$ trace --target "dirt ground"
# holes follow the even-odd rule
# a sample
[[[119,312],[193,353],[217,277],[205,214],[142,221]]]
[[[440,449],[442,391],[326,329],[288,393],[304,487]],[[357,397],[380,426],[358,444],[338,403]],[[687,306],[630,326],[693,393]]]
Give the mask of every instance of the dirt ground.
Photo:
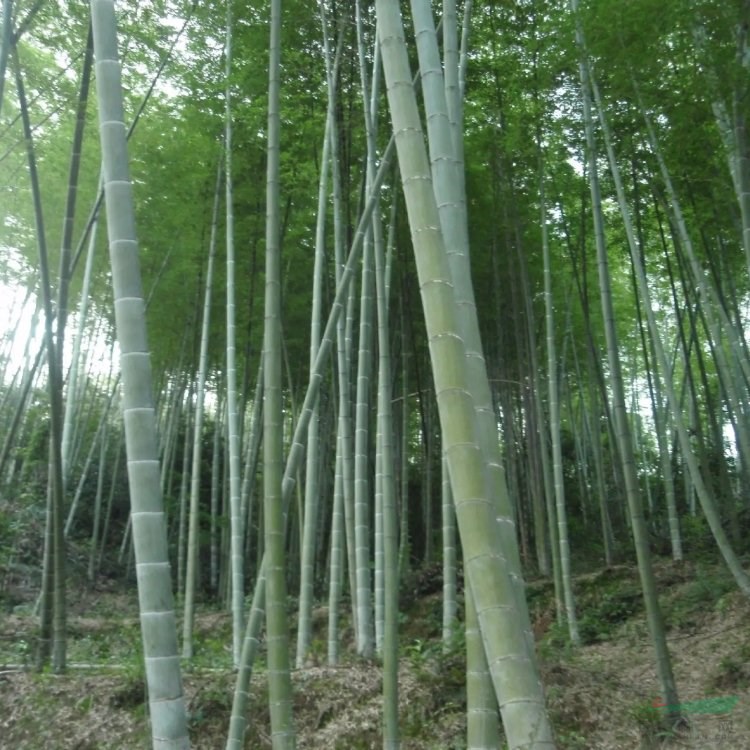
[[[659,580],[684,722],[667,732],[662,727],[659,689],[644,615],[633,590],[637,583],[632,570],[620,569],[575,579],[580,611],[597,610],[597,620],[581,620],[585,644],[576,650],[566,645],[561,629],[550,623],[549,604],[542,590],[531,598],[543,677],[560,750],[647,750],[651,748],[693,748],[697,750],[739,750],[750,747],[750,602],[739,592],[715,583],[725,573],[663,563],[659,569]],[[0,750],[60,750],[133,749],[150,747],[142,673],[139,666],[136,599],[130,593],[84,593],[70,609],[70,669],[64,676],[30,671],[33,620],[28,613],[0,614]],[[439,611],[439,595],[429,594],[405,617],[400,679],[402,746],[405,750],[458,750],[465,747],[465,700],[462,689],[462,659],[459,652],[445,656],[427,637],[419,638],[418,621],[433,622]],[[299,750],[380,748],[381,675],[377,663],[364,663],[345,653],[341,667],[321,666],[323,648],[320,643],[307,668],[294,672],[295,714]],[[234,680],[226,647],[230,619],[221,612],[201,612],[196,629],[196,649],[205,653],[184,676],[193,748],[212,750],[224,746]],[[270,748],[266,687],[261,664],[253,678],[246,748]],[[326,610],[318,610],[318,618],[324,623]],[[723,702],[706,702],[711,697],[722,697]]]

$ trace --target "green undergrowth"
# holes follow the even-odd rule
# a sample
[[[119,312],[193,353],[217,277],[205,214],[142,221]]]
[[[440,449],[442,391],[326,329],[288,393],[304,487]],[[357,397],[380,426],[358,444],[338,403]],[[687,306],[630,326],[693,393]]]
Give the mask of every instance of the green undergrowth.
[[[646,631],[645,607],[639,578],[634,568],[622,565],[575,577],[573,586],[581,645],[606,642],[621,637],[640,638]],[[732,577],[720,562],[688,563],[656,560],[655,571],[660,607],[667,630],[688,631],[701,623],[708,611],[722,612],[737,589]],[[564,650],[570,644],[566,622],[557,623],[553,587],[549,581],[531,583],[527,590],[532,622],[538,626],[546,620],[541,639],[542,649],[553,653]]]
[[[623,565],[574,577],[574,588],[583,646],[572,648],[564,625],[556,624],[553,586],[547,581],[531,581],[526,588],[549,708],[560,750],[638,747],[638,742],[663,741],[658,713],[652,706],[651,652],[637,570]],[[0,678],[0,712],[8,717],[0,749],[33,750],[40,747],[87,750],[114,746],[129,750],[147,746],[147,702],[135,591],[128,589],[89,590],[82,586],[72,599],[69,626],[69,662],[89,666],[63,675],[22,673]],[[437,565],[408,575],[400,613],[400,725],[403,750],[459,750],[465,747],[465,669],[463,628],[459,624],[447,644],[442,643],[442,583]],[[676,663],[701,655],[700,678],[688,683],[687,700],[706,695],[741,695],[750,688],[750,638],[723,622],[744,622],[743,600],[721,564],[704,561],[697,565],[658,560],[655,565],[658,591]],[[382,679],[378,659],[364,660],[355,655],[349,602],[341,603],[341,665],[326,667],[327,611],[322,602],[314,610],[312,643],[307,667],[294,672],[294,712],[300,750],[325,747],[355,750],[381,746]],[[193,660],[183,665],[192,748],[213,748],[224,746],[236,676],[231,665],[231,616],[203,605],[196,612]],[[0,662],[32,665],[36,623],[29,615],[11,614],[0,622]],[[270,729],[263,647],[250,687],[247,748],[269,748]],[[463,620],[463,592],[460,586],[457,599],[459,619]],[[640,663],[633,679],[624,673]],[[681,690],[687,684],[677,671]],[[710,650],[701,642],[711,637]],[[694,674],[689,664],[682,670]],[[42,724],[33,717],[46,716]]]

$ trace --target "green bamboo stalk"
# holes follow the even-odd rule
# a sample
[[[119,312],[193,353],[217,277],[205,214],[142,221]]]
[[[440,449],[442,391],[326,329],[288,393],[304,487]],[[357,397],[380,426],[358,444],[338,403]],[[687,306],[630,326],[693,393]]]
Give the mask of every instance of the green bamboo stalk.
[[[215,187],[206,275],[196,394],[190,487],[189,527],[187,545],[187,561],[185,583],[182,652],[183,658],[191,659],[193,655],[193,630],[195,610],[195,595],[198,573],[201,463],[206,381],[208,369],[208,352],[212,290],[217,241],[221,181],[223,169],[221,158],[218,167]]]
[[[121,353],[123,412],[125,427],[134,543],[153,746],[155,750],[189,748],[187,721],[180,669],[162,500],[159,479],[159,467],[149,359],[136,239],[132,190],[129,175],[120,67],[117,57],[116,19],[112,0],[94,0],[91,4],[100,128],[117,334]]]
[[[418,271],[439,410],[464,553],[465,568],[478,613],[485,649],[509,743],[512,748],[554,748],[541,685],[526,634],[524,610],[508,573],[519,569],[512,564],[518,553],[514,537],[504,557],[496,505],[488,489],[488,462],[483,450],[484,443],[475,405],[457,299],[443,237],[413,88],[398,4],[392,0],[377,0],[376,7],[388,98]],[[480,367],[471,370],[489,394],[489,388],[483,358]]]
[[[6,73],[12,39],[12,20],[13,0],[3,0],[2,17],[2,32],[0,35],[0,113],[2,112],[2,108],[4,97],[4,89]]]
[[[243,531],[241,521],[240,482],[240,433],[237,400],[236,365],[235,258],[234,233],[232,150],[231,70],[232,62],[232,0],[227,0],[227,19],[225,55],[225,166],[226,206],[226,262],[227,266],[226,317],[226,344],[227,414],[229,461],[229,483],[231,570],[231,605],[233,628],[233,659],[235,666],[239,664],[244,614],[244,582]]]
[[[558,528],[557,539],[560,548],[559,557],[566,618],[570,640],[573,645],[580,645],[580,641],[572,583],[571,565],[567,521],[567,512],[565,500],[560,422],[559,385],[555,338],[554,307],[552,291],[552,267],[547,226],[547,213],[543,161],[540,173],[540,222],[542,229],[542,239],[544,270],[544,286],[548,392],[549,404],[549,432],[552,446],[555,508]]]
[[[292,713],[292,691],[290,673],[289,634],[287,618],[287,603],[284,518],[282,488],[283,455],[281,289],[279,183],[280,155],[280,116],[281,0],[271,0],[270,17],[267,155],[265,303],[264,352],[264,435],[263,446],[264,508],[267,592],[266,615],[269,699],[272,745],[275,750],[293,750],[296,744]]]
[[[13,55],[17,88],[32,192],[44,314],[44,339],[47,352],[48,384],[50,403],[50,444],[49,483],[51,490],[50,511],[47,516],[47,523],[51,532],[51,545],[50,556],[46,558],[52,566],[53,591],[49,593],[53,596],[52,617],[53,623],[52,660],[54,672],[64,672],[66,664],[66,560],[62,518],[63,514],[64,490],[61,451],[62,425],[62,377],[60,371],[60,363],[53,331],[54,314],[52,308],[52,297],[45,229],[39,181],[27,101],[17,51],[14,46]]]

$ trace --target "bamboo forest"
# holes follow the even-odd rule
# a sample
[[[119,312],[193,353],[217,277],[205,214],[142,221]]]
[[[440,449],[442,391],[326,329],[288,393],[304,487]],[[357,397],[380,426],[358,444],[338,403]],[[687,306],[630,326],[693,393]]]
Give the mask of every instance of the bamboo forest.
[[[0,0],[0,750],[186,749],[627,750],[674,748],[737,750],[750,747],[750,341],[750,0],[310,0],[137,0]]]

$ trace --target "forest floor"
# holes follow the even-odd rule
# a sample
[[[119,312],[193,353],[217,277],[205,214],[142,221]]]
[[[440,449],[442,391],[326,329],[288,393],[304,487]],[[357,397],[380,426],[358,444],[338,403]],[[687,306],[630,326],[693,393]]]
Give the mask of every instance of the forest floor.
[[[564,630],[552,622],[552,593],[549,583],[530,581],[528,590],[544,684],[560,750],[622,750],[655,748],[750,749],[750,602],[736,590],[728,574],[719,564],[657,563],[657,578],[685,723],[668,733],[662,729],[658,687],[636,571],[624,565],[575,578],[582,644],[577,650],[567,646]],[[31,671],[35,626],[27,605],[0,608],[0,750],[126,750],[149,747],[135,592],[80,588],[69,596],[69,671],[62,676]],[[460,644],[444,655],[439,643],[441,608],[439,568],[411,575],[402,603],[400,699],[403,750],[456,750],[465,747],[465,704]],[[322,607],[315,612],[316,632],[309,667],[294,672],[294,710],[299,750],[353,750],[380,747],[380,671],[377,664],[359,661],[344,647],[341,667],[324,667],[327,612]],[[234,681],[228,651],[230,620],[224,612],[202,611],[197,617],[194,662],[184,673],[193,749],[220,750],[224,745]],[[261,658],[252,681],[247,748],[270,748],[266,689]]]

